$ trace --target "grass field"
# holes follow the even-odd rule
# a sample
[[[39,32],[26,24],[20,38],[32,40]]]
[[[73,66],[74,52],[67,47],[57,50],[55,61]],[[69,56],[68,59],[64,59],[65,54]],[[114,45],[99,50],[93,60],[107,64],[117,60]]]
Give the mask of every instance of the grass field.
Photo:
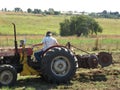
[[[13,27],[11,23],[13,23],[13,21],[16,25],[17,33],[18,37],[19,35],[23,35],[16,39],[19,39],[17,40],[23,39],[27,39],[27,44],[31,44],[40,42],[40,41],[45,33],[46,33],[46,31],[50,30],[53,32],[58,34],[58,36],[55,36],[58,40],[60,44],[64,44],[69,41],[70,42],[75,45],[79,47],[81,47],[87,49],[87,47],[90,48],[92,48],[95,44],[95,38],[93,38],[97,36],[95,36],[87,38],[82,37],[78,38],[76,36],[68,37],[60,37],[59,34],[59,23],[63,21],[66,18],[70,18],[70,16],[46,16],[38,15],[18,13],[19,14],[13,13],[0,13],[0,36],[1,34],[0,43],[1,41],[0,46],[13,46],[13,37],[9,35],[13,35]],[[103,32],[102,34],[98,34],[99,40],[99,46],[100,48],[104,48],[109,47],[107,50],[111,48],[112,49],[119,49],[120,42],[119,37],[120,39],[120,19],[96,19],[103,28]],[[89,47],[89,44],[93,45],[92,46],[92,47]],[[8,35],[6,35],[7,33]],[[84,47],[85,45],[86,47]],[[3,42],[4,41],[6,42]],[[104,46],[105,45],[107,46]]]
[[[99,22],[99,23],[103,28],[103,33],[101,34],[110,35],[120,35],[120,27],[119,22],[120,24],[120,19],[97,19],[95,20]]]
[[[51,30],[53,32],[59,33],[59,23],[66,17],[60,16],[40,16],[24,15],[20,16],[22,15],[4,15],[0,16],[0,29],[1,27],[0,32],[2,34],[13,34],[13,33],[12,29],[13,31],[12,24],[10,23],[15,23],[17,28],[17,34],[44,34],[47,32],[45,31]]]
[[[103,28],[103,32],[102,34],[98,34],[98,46],[100,50],[99,50],[95,52],[106,51],[111,52],[113,57],[113,63],[111,66],[103,68],[98,67],[97,69],[77,69],[77,72],[73,79],[69,83],[63,84],[52,84],[44,81],[41,77],[37,76],[28,76],[24,77],[18,75],[18,80],[15,86],[10,88],[8,87],[4,87],[0,88],[0,90],[67,90],[116,90],[120,90],[120,19],[96,19]],[[78,37],[74,36],[64,37],[59,36],[59,24],[61,22],[66,18],[70,18],[70,16],[43,16],[39,15],[23,14],[19,14],[11,13],[13,14],[7,13],[0,13],[0,46],[3,47],[10,46],[14,46],[13,31],[13,27],[11,23],[15,23],[16,24],[17,32],[17,40],[26,39],[26,45],[31,46],[31,44],[34,44],[40,42],[46,32],[46,31],[50,30],[53,32],[58,34],[56,37],[60,44],[65,45],[68,41],[70,42],[77,47],[88,51],[89,52],[94,53],[93,49],[96,45],[97,40],[95,36],[89,36],[88,38],[84,37]],[[76,52],[81,54],[83,52],[76,51]],[[19,41],[18,44],[19,46]]]
[[[43,34],[47,31],[50,30],[58,34],[59,34],[59,27],[60,29],[59,23],[63,21],[66,18],[70,18],[70,16],[44,16],[40,15],[24,14],[18,14],[0,13],[0,34],[13,34],[13,28],[11,24],[11,23],[15,23],[17,28],[17,34]],[[97,19],[95,20],[99,22],[98,23],[102,26],[103,30],[102,36],[103,35],[120,35],[120,19]]]

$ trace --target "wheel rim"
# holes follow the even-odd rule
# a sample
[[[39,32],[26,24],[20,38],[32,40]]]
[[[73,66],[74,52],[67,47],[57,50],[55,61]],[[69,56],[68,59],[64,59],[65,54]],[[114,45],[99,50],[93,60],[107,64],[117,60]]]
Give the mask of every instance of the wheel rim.
[[[63,56],[60,56],[56,57],[52,60],[51,67],[52,72],[57,76],[64,76],[69,72],[70,68],[70,63],[68,59],[69,58],[67,58]]]
[[[13,76],[12,72],[8,71],[10,70],[4,70],[6,71],[2,71],[0,75],[0,82],[5,85],[9,84],[9,82],[10,84],[13,78]]]

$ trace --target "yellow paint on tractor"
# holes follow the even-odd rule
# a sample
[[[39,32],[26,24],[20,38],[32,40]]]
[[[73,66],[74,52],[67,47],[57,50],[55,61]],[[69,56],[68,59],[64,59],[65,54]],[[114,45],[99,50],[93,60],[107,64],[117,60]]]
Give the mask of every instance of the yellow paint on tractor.
[[[27,54],[25,49],[25,45],[23,45],[22,48],[22,52],[20,54],[20,60],[23,65],[23,70],[20,74],[21,76],[32,75],[39,75],[40,73],[34,69],[29,66],[27,62]]]

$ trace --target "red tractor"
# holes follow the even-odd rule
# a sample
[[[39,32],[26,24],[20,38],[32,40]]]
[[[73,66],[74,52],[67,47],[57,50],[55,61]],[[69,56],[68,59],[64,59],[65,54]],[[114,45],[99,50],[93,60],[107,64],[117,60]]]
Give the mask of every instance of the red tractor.
[[[75,47],[68,42],[66,46],[56,45],[58,46],[53,46],[49,48],[43,53],[41,62],[34,62],[32,58],[31,58],[33,54],[33,49],[29,47],[25,47],[24,41],[22,39],[21,42],[21,47],[18,47],[16,37],[16,28],[14,23],[13,22],[14,30],[14,38],[15,48],[6,49],[0,48],[0,85],[5,86],[10,86],[15,84],[17,79],[17,74],[19,73],[24,76],[27,75],[39,75],[46,80],[50,82],[57,83],[64,83],[70,81],[73,77],[75,75],[77,67],[78,68],[97,68],[98,64],[99,64],[103,67],[110,66],[108,65],[112,64],[112,55],[106,52],[101,52],[96,55],[97,54],[91,54],[85,51],[87,54],[83,55],[76,55],[71,49],[71,47],[77,48],[76,47]],[[82,49],[76,48],[79,49],[80,50]]]

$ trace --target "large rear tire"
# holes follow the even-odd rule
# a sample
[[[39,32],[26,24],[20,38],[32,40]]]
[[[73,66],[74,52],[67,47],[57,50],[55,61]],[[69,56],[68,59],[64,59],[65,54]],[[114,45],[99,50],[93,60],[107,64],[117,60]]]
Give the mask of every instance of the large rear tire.
[[[15,68],[13,66],[9,65],[1,65],[0,68],[0,86],[13,86],[15,83],[17,79],[17,72]]]
[[[46,54],[44,54],[44,56],[41,63],[42,63],[42,67],[41,68],[43,77],[48,81],[50,82],[57,83],[64,83],[70,81],[75,74],[76,70],[76,59],[73,53],[67,49],[63,47],[55,47],[46,52]]]

